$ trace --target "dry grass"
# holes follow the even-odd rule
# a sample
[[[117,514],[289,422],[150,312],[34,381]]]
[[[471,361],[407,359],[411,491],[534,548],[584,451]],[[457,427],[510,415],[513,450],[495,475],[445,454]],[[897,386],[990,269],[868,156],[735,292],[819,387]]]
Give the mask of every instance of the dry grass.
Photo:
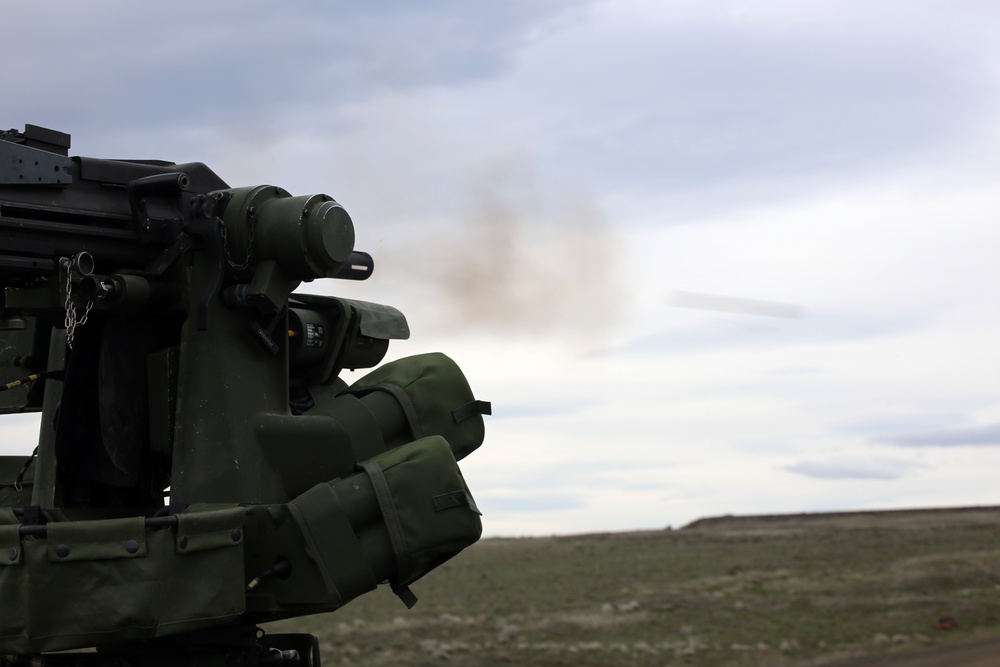
[[[1000,509],[968,511],[723,519],[699,522],[681,530],[526,539],[485,539],[412,587],[422,601],[409,613],[388,591],[379,590],[332,614],[283,622],[268,629],[310,632],[320,637],[327,664],[386,665],[665,665],[677,663],[714,666],[821,665],[862,655],[879,655],[1000,635]],[[946,632],[934,627],[944,615],[956,618],[960,626]]]

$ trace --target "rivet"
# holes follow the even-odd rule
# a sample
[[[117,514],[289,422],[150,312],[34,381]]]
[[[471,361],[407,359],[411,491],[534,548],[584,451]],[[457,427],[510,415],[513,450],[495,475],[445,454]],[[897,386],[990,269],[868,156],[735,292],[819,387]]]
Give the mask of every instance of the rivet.
[[[16,561],[18,557],[18,549],[12,546],[8,551],[8,559],[11,561]]]
[[[136,554],[139,550],[139,543],[135,540],[128,540],[125,544],[125,549],[127,553],[132,554]]]
[[[56,555],[61,558],[67,557],[70,553],[70,548],[64,544],[59,544],[56,549]]]
[[[185,550],[188,544],[188,538],[185,536],[180,539],[179,544],[180,548]]]
[[[231,534],[233,542],[239,542],[241,538],[241,531],[238,529],[234,529]]]

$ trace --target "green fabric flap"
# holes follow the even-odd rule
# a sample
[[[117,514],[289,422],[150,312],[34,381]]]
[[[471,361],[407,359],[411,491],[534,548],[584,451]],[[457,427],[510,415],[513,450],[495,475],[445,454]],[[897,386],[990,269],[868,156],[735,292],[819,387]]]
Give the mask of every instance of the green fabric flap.
[[[27,654],[142,641],[224,625],[238,618],[246,609],[243,548],[207,548],[192,554],[175,554],[175,527],[144,528],[144,517],[75,522],[49,522],[45,534],[22,537],[23,566],[0,569],[0,654]],[[198,536],[223,533],[231,546],[233,526],[242,526],[242,507],[214,507],[192,533]],[[5,514],[0,511],[0,537],[12,526],[4,526]],[[128,552],[129,542],[133,542],[134,555]]]
[[[24,561],[19,533],[20,524],[11,508],[1,508],[0,513],[0,565],[19,565]]]
[[[410,582],[437,566],[440,556],[451,555],[477,541],[481,535],[482,526],[479,512],[457,465],[450,445],[440,436],[430,436],[386,453],[376,459],[384,471],[404,529],[412,561],[413,576],[402,583]],[[468,497],[470,501],[444,510],[435,504],[436,497],[458,493]]]
[[[379,404],[367,399],[367,395],[377,392],[387,392],[396,398],[399,407],[405,414],[405,420],[410,424],[408,441],[432,435],[442,436],[449,444],[456,460],[460,460],[479,447],[484,440],[485,432],[482,414],[489,411],[488,403],[476,400],[464,374],[453,360],[441,353],[428,353],[403,358],[383,365],[358,380],[344,392],[359,396],[380,422],[393,424],[399,420],[397,415],[383,412]]]
[[[47,554],[49,562],[64,562],[146,557],[146,538],[143,517],[124,518],[90,521],[52,522],[47,525]]]
[[[182,513],[177,515],[178,523],[175,539],[175,553],[180,554],[196,553],[204,550],[238,546],[243,542],[244,534],[245,509],[238,505],[196,505],[191,506]]]
[[[393,520],[385,516],[377,501],[367,472],[330,483],[357,529],[362,531],[362,544],[367,543],[365,527],[372,526],[377,529],[380,560],[393,559],[395,549],[385,526],[386,520],[398,523],[403,533],[402,548],[406,550],[409,573],[394,572],[395,584],[407,584],[413,582],[459,551],[477,541],[481,535],[482,525],[479,512],[458,467],[451,445],[441,436],[429,436],[381,454],[370,460],[382,470],[397,515]],[[462,502],[452,501],[443,508],[440,498],[446,496],[453,499],[461,498]]]
[[[324,578],[328,577],[332,580],[338,601],[352,599],[376,588],[378,582],[352,528],[350,521],[335,492],[329,484],[324,483],[315,486],[289,503],[302,527],[310,555],[324,569]]]

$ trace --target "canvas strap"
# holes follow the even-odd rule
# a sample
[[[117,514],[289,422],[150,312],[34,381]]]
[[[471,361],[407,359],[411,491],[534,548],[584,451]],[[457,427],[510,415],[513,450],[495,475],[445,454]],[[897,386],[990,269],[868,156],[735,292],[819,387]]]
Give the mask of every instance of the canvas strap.
[[[396,563],[396,582],[406,581],[410,574],[410,559],[407,548],[403,526],[396,509],[394,500],[383,470],[376,462],[369,460],[359,464],[369,477],[386,527]],[[393,592],[401,599],[408,608],[412,608],[417,602],[417,598],[405,584],[394,583],[390,580]]]
[[[469,403],[455,408],[452,412],[455,423],[459,423],[471,417],[478,415],[492,415],[491,402],[479,400],[474,400]]]

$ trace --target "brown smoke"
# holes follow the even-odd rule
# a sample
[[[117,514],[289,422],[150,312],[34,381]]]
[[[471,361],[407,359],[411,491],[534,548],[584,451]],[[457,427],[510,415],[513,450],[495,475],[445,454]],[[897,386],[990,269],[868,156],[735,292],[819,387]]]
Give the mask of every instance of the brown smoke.
[[[471,189],[467,213],[459,215],[459,219],[439,227],[422,241],[419,256],[408,254],[407,262],[383,261],[380,266],[392,271],[393,280],[422,280],[430,292],[424,305],[434,310],[433,325],[459,331],[493,332],[507,336],[559,335],[586,344],[596,343],[614,322],[623,277],[615,273],[616,262],[613,232],[595,199],[584,197],[539,198],[529,188],[514,187],[502,180],[482,182]]]

